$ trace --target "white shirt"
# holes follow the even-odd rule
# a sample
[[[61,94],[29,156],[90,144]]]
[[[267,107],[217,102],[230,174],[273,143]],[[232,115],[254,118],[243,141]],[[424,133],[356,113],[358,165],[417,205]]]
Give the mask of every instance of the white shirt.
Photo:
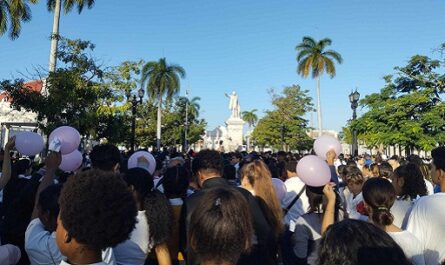
[[[444,227],[445,221],[445,212],[444,208],[445,204],[445,193],[442,192],[420,198],[414,205],[408,220],[407,229],[409,231],[417,237],[420,241],[424,250],[425,264],[427,265],[440,264],[441,261],[445,260],[445,246],[444,242],[445,236],[445,231]]]
[[[35,218],[35,219],[31,221],[26,230],[25,235],[25,249],[27,253],[30,260],[31,265],[53,265],[58,264],[62,261],[63,257],[58,248],[55,237],[55,232],[49,233],[44,227],[39,218]]]
[[[107,265],[107,263],[103,262],[97,262],[99,263],[85,264],[88,265]],[[60,262],[60,265],[71,265],[71,264],[63,260]]]
[[[18,263],[21,257],[21,253],[19,248],[16,246],[8,244],[0,246],[0,264],[3,265],[12,265]]]
[[[410,198],[404,199],[397,198],[394,203],[390,210],[394,218],[393,224],[398,227],[402,229],[406,229],[406,227],[409,215],[410,212],[414,203]]]
[[[153,245],[149,243],[149,229],[145,213],[145,211],[139,211],[137,217],[137,222],[135,228],[132,232],[129,239],[113,248],[114,253],[116,262],[117,265],[143,265],[145,261],[148,254],[153,247]]]
[[[304,186],[304,184],[299,177],[291,177],[284,182],[287,190],[285,197],[282,200],[281,205],[283,209],[287,208]],[[286,215],[285,214],[284,220],[285,224],[289,225],[290,220],[296,220],[302,215],[308,211],[309,207],[309,203],[308,198],[304,190],[303,192],[298,200],[290,209]]]
[[[433,185],[429,180],[425,179],[425,183],[427,188],[428,195],[430,195],[434,194],[434,187]]]
[[[295,230],[292,237],[292,241],[294,245],[293,250],[295,255],[299,258],[303,259],[307,258],[307,264],[316,264],[317,259],[319,251],[319,242],[321,239],[321,222],[322,218],[321,213],[317,213],[314,212],[301,215],[296,221]]]
[[[363,196],[361,192],[357,195],[354,198],[354,195],[350,192],[346,194],[346,209],[350,219],[362,220],[361,214],[357,211],[357,205],[361,202],[363,201]]]
[[[410,260],[413,264],[414,265],[425,265],[423,250],[421,243],[413,234],[407,231],[403,231],[399,232],[388,232],[388,233],[400,247],[401,247],[405,254]]]
[[[25,249],[30,259],[31,265],[43,265],[47,264],[49,265],[62,264],[64,258],[61,253],[57,245],[55,236],[55,232],[51,233],[45,230],[45,229],[39,218],[36,218],[30,222],[25,233]],[[115,265],[114,256],[111,248],[107,248],[106,250],[102,252],[102,257],[105,262],[104,264],[111,265]]]

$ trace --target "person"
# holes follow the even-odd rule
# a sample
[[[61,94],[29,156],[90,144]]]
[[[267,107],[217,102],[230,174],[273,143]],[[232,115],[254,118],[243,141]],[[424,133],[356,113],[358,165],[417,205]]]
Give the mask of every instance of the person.
[[[414,205],[408,219],[407,230],[414,234],[420,241],[424,249],[425,265],[438,264],[445,259],[445,244],[443,244],[443,238],[445,238],[445,229],[443,229],[443,225],[445,222],[445,212],[443,209],[445,202],[445,146],[435,148],[431,153],[432,158],[431,169],[431,175],[433,182],[441,187],[441,192],[431,195],[421,197]]]
[[[394,218],[390,210],[396,198],[396,192],[392,184],[386,178],[372,178],[365,182],[363,188],[363,196],[365,204],[365,207],[369,216],[369,221],[383,230],[388,233],[401,248],[414,265],[424,265],[425,263],[423,253],[423,249],[419,240],[414,235],[407,231],[402,230],[393,224]]]
[[[408,164],[400,166],[395,170],[392,176],[392,184],[394,187],[396,192],[397,198],[391,208],[391,212],[394,217],[394,223],[398,228],[406,229],[406,225],[410,212],[415,201],[420,197],[428,195],[426,186],[421,172],[416,164],[412,163],[408,163]]]
[[[333,265],[337,264],[348,265],[372,265],[376,264],[383,265],[409,265],[411,264],[398,244],[386,233],[381,229],[370,223],[358,220],[350,219],[346,219],[330,226],[325,233],[320,243],[319,265]]]
[[[102,261],[101,250],[115,246],[128,239],[136,224],[137,208],[132,194],[123,180],[117,175],[113,173],[95,169],[90,170],[78,173],[68,179],[61,192],[59,199],[60,212],[57,220],[56,237],[56,241],[60,251],[67,260],[62,260],[61,265],[73,264],[98,265],[105,265],[106,263]]]
[[[199,209],[204,201],[203,196],[209,189],[218,187],[227,188],[231,187],[221,176],[223,165],[223,161],[219,152],[212,150],[202,150],[197,155],[193,161],[193,173],[197,178],[201,190],[196,191],[186,199],[181,211],[181,238],[185,239],[181,244],[182,248],[185,252],[187,256],[187,264],[191,265],[200,264],[200,259],[196,255],[188,243],[190,239],[190,222],[191,216],[196,209]],[[238,188],[232,187],[242,194],[248,203],[252,218],[252,225],[254,230],[255,240],[249,253],[241,256],[237,264],[276,264],[276,253],[272,251],[276,249],[274,237],[274,231],[265,216],[257,200],[252,196],[250,192],[242,188]]]
[[[228,164],[224,166],[223,171],[223,175],[222,177],[228,181],[232,186],[238,186],[236,175],[237,175],[237,171],[235,167],[236,166],[230,165],[232,164]]]
[[[365,180],[360,169],[354,166],[348,166],[345,170],[345,177],[347,185],[347,190],[345,190],[345,202],[346,206],[344,207],[347,211],[349,218],[356,219],[362,218],[362,214],[359,210],[360,205],[362,205],[363,197],[361,192],[363,184]]]
[[[121,154],[116,146],[109,144],[100,144],[102,145],[97,145],[93,147],[93,149],[90,154],[91,163],[93,168],[99,169],[101,170],[115,172],[119,172],[120,168],[121,158]]]
[[[143,265],[149,253],[153,250],[160,265],[167,265],[171,264],[167,243],[170,238],[172,222],[172,211],[168,202],[164,195],[159,191],[154,188],[153,178],[147,170],[140,168],[131,168],[123,176],[124,180],[133,194],[138,210],[136,227],[131,233],[130,238],[113,248],[113,252],[116,260],[116,264],[121,265],[128,264]]]
[[[293,243],[293,250],[297,261],[293,264],[316,264],[318,259],[319,244],[321,240],[321,228],[323,216],[327,205],[328,200],[324,194],[325,187],[316,187],[306,186],[306,194],[309,200],[310,205],[309,210],[295,221],[294,233],[292,237]],[[339,204],[336,204],[334,211],[334,223],[342,219],[344,215],[340,211]],[[334,183],[330,183],[325,186],[329,186],[333,192],[335,185]],[[334,192],[334,201],[336,196]]]
[[[253,232],[251,216],[248,203],[244,196],[237,190],[232,188],[214,188],[209,190],[203,195],[200,207],[193,212],[190,222],[190,246],[199,257],[202,265],[214,264],[236,265],[242,253],[248,252],[252,244],[253,236]]]
[[[171,236],[168,242],[168,247],[171,259],[173,264],[179,264],[180,260],[177,256],[180,254],[182,260],[182,253],[179,253],[179,247],[180,242],[179,233],[179,229],[180,215],[184,200],[187,196],[188,183],[188,173],[185,167],[179,165],[167,169],[165,173],[163,178],[164,194],[168,199],[170,204],[173,211],[173,222],[171,230],[172,230]]]
[[[280,238],[284,228],[282,223],[283,218],[283,214],[281,206],[272,183],[272,179],[271,174],[266,165],[260,160],[255,160],[241,167],[240,175],[242,187],[251,192],[259,201],[270,223],[274,230],[276,241]]]
[[[428,195],[434,194],[434,187],[432,183],[431,182],[431,178],[428,165],[417,155],[411,155],[407,157],[407,160],[411,163],[413,163],[417,165],[421,173],[428,191]]]

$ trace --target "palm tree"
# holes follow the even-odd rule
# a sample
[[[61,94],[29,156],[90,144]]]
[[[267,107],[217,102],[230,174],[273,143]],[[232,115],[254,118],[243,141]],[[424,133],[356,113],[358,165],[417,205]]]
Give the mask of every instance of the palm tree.
[[[243,111],[242,114],[242,119],[248,123],[249,127],[250,128],[254,126],[258,120],[258,118],[256,114],[255,113],[257,110],[258,109],[254,109],[250,111]]]
[[[10,39],[14,40],[19,36],[21,29],[21,22],[26,22],[30,21],[31,17],[31,11],[29,7],[29,3],[34,4],[38,2],[38,0],[0,0],[0,36],[4,35],[8,30],[9,25],[9,35]]]
[[[196,118],[198,118],[199,114],[200,106],[198,102],[202,99],[199,97],[194,97],[190,100],[188,100],[188,108],[189,113],[195,117]]]
[[[317,79],[317,108],[318,130],[319,137],[322,132],[322,116],[321,111],[320,88],[320,77],[325,71],[332,79],[335,75],[336,71],[334,62],[341,64],[343,60],[340,54],[333,50],[324,50],[328,46],[333,42],[329,38],[325,38],[317,42],[312,38],[307,36],[303,37],[303,41],[295,47],[298,53],[297,57],[298,67],[297,72],[305,78],[309,76],[310,72],[312,73],[312,78]]]
[[[59,37],[59,27],[61,6],[62,6],[61,0],[47,0],[47,7],[49,12],[54,12],[53,27],[51,38],[51,45],[49,65],[49,72],[54,72],[56,68],[57,54],[57,49]],[[69,13],[76,4],[77,10],[79,14],[80,14],[85,6],[90,9],[93,7],[95,0],[63,0],[63,5],[65,14]]]
[[[141,85],[146,87],[149,96],[157,99],[158,108],[157,115],[157,149],[160,150],[161,129],[162,103],[164,95],[168,99],[170,99],[179,92],[180,86],[180,78],[185,78],[186,72],[181,66],[173,64],[168,65],[165,58],[162,58],[157,61],[148,62],[143,66],[142,71]]]

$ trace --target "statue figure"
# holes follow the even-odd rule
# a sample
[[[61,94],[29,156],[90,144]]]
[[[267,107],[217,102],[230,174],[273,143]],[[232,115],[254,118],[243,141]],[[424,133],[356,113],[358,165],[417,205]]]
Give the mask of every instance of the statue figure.
[[[233,91],[230,95],[226,93],[225,92],[225,96],[229,98],[229,108],[231,111],[231,117],[235,118],[239,118],[240,116],[240,106],[238,100],[238,95]]]

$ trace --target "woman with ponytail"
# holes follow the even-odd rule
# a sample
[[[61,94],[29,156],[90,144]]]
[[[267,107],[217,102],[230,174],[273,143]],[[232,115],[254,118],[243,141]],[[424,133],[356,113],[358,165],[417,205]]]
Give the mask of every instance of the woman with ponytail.
[[[265,163],[260,160],[256,160],[243,166],[240,173],[241,177],[241,183],[242,187],[248,190],[258,199],[269,222],[269,224],[273,227],[277,241],[284,229],[283,220],[283,214],[281,206],[272,183],[272,178],[271,173]]]
[[[137,223],[128,240],[113,249],[117,265],[124,264],[143,265],[149,254],[153,253],[159,265],[170,265],[171,261],[167,244],[168,240],[170,239],[173,216],[171,207],[168,200],[161,192],[154,188],[153,178],[149,172],[141,168],[134,168],[129,170],[124,174],[123,178],[132,192],[138,208]],[[151,265],[151,258],[149,263]]]
[[[393,205],[396,198],[396,192],[392,184],[387,180],[383,178],[372,178],[365,182],[362,191],[366,209],[369,216],[369,221],[382,229],[390,235],[394,240],[403,250],[405,254],[411,261],[415,265],[421,265],[425,264],[422,246],[420,242],[414,235],[407,231],[402,230],[393,224],[394,218],[390,210]]]

